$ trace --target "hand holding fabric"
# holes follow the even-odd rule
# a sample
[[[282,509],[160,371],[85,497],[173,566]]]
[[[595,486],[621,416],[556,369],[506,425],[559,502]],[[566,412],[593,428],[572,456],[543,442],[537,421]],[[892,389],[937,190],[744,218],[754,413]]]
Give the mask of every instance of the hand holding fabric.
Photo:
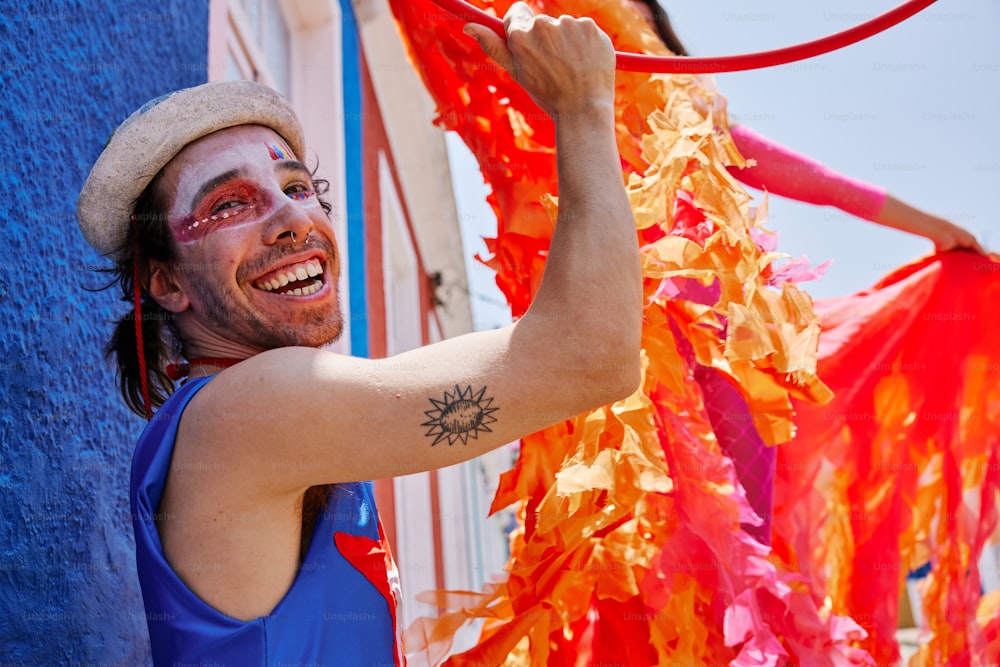
[[[525,2],[516,2],[504,15],[504,25],[507,35],[507,43],[488,28],[472,23],[465,25],[464,32],[478,41],[483,51],[504,68],[532,97],[538,106],[554,119],[595,109],[612,110],[615,69],[614,48],[609,38],[592,19],[563,16],[557,19],[546,15],[535,15]]]
[[[959,249],[972,251],[986,255],[986,251],[971,232],[949,221],[916,208],[887,194],[885,202],[874,221],[879,224],[922,236],[932,241],[937,252]]]

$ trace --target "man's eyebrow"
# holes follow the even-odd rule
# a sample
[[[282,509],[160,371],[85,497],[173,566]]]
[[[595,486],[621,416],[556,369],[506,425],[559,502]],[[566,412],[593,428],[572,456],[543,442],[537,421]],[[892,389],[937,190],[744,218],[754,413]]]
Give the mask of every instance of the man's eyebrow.
[[[215,188],[231,180],[245,175],[244,169],[234,169],[225,172],[211,179],[203,184],[197,191],[192,199],[190,210],[194,210],[202,199]]]
[[[193,198],[191,203],[190,210],[194,210],[202,199],[215,188],[231,180],[241,177],[247,177],[247,173],[245,169],[241,168],[237,168],[225,172],[207,181],[198,189]],[[312,174],[306,165],[296,160],[283,160],[277,163],[276,168],[282,172],[288,172],[301,173],[311,180]]]
[[[276,167],[279,171],[286,172],[300,172],[305,174],[311,181],[312,173],[306,165],[296,160],[283,160],[277,163]]]

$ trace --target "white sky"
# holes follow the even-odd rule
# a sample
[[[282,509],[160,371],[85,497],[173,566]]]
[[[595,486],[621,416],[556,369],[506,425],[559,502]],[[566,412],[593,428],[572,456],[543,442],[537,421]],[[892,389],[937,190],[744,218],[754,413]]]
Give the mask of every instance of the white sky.
[[[995,124],[1000,103],[1000,8],[998,0],[941,0],[902,24],[863,42],[822,57],[766,70],[716,75],[717,87],[728,98],[730,115],[760,133],[844,173],[880,185],[899,198],[970,229],[991,250],[1000,251],[1000,231],[993,197],[1000,193],[1000,128]],[[902,0],[823,0],[813,3],[796,0],[715,0],[663,2],[677,33],[691,54],[704,56],[743,53],[790,45],[840,31],[896,6]],[[780,250],[794,256],[807,255],[815,265],[831,258],[835,262],[822,280],[804,284],[816,298],[844,295],[869,286],[892,269],[930,252],[931,242],[858,220],[837,211],[770,197],[768,226],[781,234]],[[509,323],[509,312],[489,270],[471,259],[474,252],[486,252],[481,237],[495,234],[495,219],[485,203],[486,191],[473,159],[453,134],[448,142],[469,270],[474,320],[479,330]]]

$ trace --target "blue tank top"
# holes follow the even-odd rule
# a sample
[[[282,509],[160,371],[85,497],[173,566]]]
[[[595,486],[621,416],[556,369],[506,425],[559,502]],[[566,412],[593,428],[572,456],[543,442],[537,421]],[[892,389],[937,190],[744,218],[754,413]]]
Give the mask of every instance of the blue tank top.
[[[142,433],[133,455],[130,491],[137,567],[147,618],[154,665],[210,664],[246,667],[288,665],[374,666],[389,667],[406,663],[399,648],[396,609],[398,593],[398,576],[379,522],[370,482],[337,484],[324,511],[318,516],[310,546],[290,589],[269,615],[250,621],[237,620],[218,611],[196,596],[179,578],[164,557],[155,521],[171,459],[180,417],[190,400],[211,378],[197,378],[184,385],[165,402]]]

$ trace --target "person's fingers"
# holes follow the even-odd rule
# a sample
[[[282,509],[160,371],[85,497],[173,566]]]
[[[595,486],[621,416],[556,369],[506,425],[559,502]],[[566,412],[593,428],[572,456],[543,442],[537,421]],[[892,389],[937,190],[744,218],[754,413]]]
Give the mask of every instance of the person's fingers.
[[[934,229],[926,235],[934,242],[935,248],[938,252],[944,252],[952,250],[964,250],[988,256],[988,251],[982,246],[975,234],[960,226],[943,219],[931,218],[936,221]]]
[[[964,230],[964,234],[962,240],[962,245],[970,250],[977,252],[977,253],[985,255],[986,253],[984,249],[979,242],[977,236],[968,230]]]
[[[531,9],[525,2],[520,1],[514,3],[505,14],[503,21],[506,34],[509,36],[512,30],[526,30],[530,29],[535,17],[534,13]]]
[[[503,39],[490,29],[475,23],[469,23],[462,29],[465,34],[475,39],[486,54],[508,72],[513,75],[513,58]]]
[[[975,235],[967,230],[961,229],[957,241],[954,245],[966,249],[976,252],[983,255],[987,254],[985,250],[981,245]]]
[[[577,19],[567,16],[556,19],[544,14],[535,15],[525,2],[516,2],[504,15],[505,39],[485,28],[470,24],[465,27],[466,34],[476,38],[484,52],[508,72],[547,114],[554,117],[575,107],[584,108],[613,94],[614,68],[614,51],[610,39],[591,19]]]
[[[476,39],[483,51],[516,79],[514,68],[514,59],[505,40],[488,28],[474,23],[469,23],[463,29],[464,33]],[[529,31],[536,16],[526,3],[520,1],[513,4],[506,13],[503,20],[505,32],[509,38],[512,31]]]
[[[974,236],[964,236],[956,239],[952,239],[935,243],[935,249],[939,252],[945,252],[955,250],[961,250],[973,252],[986,256],[990,254],[979,242]]]

